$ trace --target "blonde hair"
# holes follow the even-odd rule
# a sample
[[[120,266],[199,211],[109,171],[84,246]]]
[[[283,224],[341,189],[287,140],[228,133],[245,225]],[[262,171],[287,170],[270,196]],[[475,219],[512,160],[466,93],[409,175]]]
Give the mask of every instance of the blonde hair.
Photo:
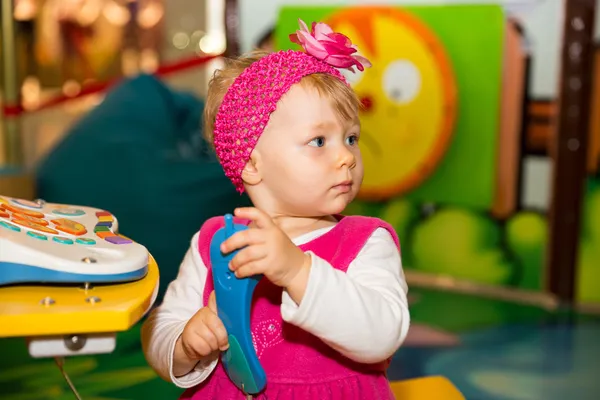
[[[205,138],[212,146],[214,145],[213,136],[216,115],[227,91],[236,78],[253,63],[271,53],[258,50],[246,54],[234,59],[227,59],[223,68],[215,71],[209,83],[203,119],[204,125],[203,133]],[[354,91],[349,86],[333,75],[319,73],[305,76],[301,79],[300,84],[306,87],[316,89],[320,95],[324,96],[330,100],[341,121],[357,121],[358,112],[360,103]]]

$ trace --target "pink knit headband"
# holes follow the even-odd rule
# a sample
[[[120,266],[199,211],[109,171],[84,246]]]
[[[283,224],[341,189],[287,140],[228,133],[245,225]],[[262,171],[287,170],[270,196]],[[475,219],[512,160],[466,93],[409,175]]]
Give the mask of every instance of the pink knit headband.
[[[332,31],[330,27],[323,23],[313,23],[311,32],[303,22],[299,20],[301,29],[289,37],[292,41],[301,45],[306,52],[288,50],[272,53],[251,64],[234,81],[226,93],[216,115],[214,130],[214,144],[217,155],[226,175],[232,182],[240,193],[244,192],[242,172],[280,99],[290,88],[304,77],[311,74],[322,73],[333,75],[347,84],[346,80],[336,68],[347,68],[354,72],[353,65],[362,71],[365,66],[370,66],[370,62],[365,58],[355,54],[357,49],[346,36]]]

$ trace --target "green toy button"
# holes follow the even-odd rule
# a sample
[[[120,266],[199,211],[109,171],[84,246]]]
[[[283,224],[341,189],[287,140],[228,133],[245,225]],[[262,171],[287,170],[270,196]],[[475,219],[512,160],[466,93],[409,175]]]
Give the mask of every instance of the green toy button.
[[[31,231],[29,231],[28,230],[27,235],[37,239],[44,240],[48,240],[47,236]]]
[[[54,241],[59,243],[66,244],[70,245],[74,243],[73,240],[68,238],[55,236],[53,239]]]
[[[13,224],[9,223],[5,221],[0,221],[0,226],[12,230],[16,232],[20,232],[21,230],[21,228]]]
[[[87,245],[93,245],[97,242],[95,240],[87,238],[79,238],[75,240],[77,241],[76,242],[80,244]]]

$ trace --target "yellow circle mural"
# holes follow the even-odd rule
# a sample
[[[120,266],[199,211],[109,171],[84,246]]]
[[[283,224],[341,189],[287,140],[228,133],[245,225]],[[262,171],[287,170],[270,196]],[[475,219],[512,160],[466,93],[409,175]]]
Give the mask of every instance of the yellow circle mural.
[[[365,177],[359,197],[368,200],[383,200],[406,192],[422,183],[436,168],[446,151],[452,135],[456,113],[456,85],[449,61],[441,43],[430,29],[412,15],[396,8],[378,7],[345,9],[329,17],[326,22],[335,30],[347,34],[360,49],[360,53],[372,61],[373,67],[362,73],[344,73],[353,86],[363,105],[361,113],[361,146],[365,168]]]

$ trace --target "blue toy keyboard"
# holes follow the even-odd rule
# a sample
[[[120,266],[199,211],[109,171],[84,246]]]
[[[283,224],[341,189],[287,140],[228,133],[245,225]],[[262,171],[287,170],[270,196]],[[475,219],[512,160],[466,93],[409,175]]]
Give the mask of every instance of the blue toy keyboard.
[[[221,359],[228,375],[232,382],[246,394],[256,394],[262,391],[266,384],[266,376],[258,358],[252,340],[250,325],[250,317],[252,294],[262,276],[256,276],[239,279],[230,271],[228,264],[238,251],[223,255],[220,250],[220,244],[236,232],[247,229],[246,225],[234,224],[232,215],[228,214],[225,218],[225,226],[216,232],[211,242],[210,253],[218,314],[228,333],[229,347],[222,355]]]

